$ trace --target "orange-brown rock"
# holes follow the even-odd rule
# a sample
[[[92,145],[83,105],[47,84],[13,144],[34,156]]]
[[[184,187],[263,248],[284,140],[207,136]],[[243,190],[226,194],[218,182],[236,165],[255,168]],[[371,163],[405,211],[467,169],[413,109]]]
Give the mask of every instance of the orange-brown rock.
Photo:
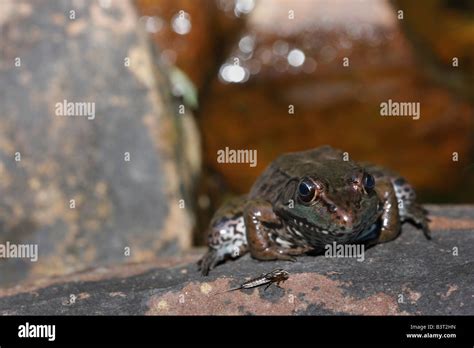
[[[244,24],[243,17],[236,17],[231,13],[232,6],[225,8],[218,6],[216,1],[172,0],[157,1],[153,0],[135,0],[139,13],[144,16],[142,20],[146,26],[147,17],[153,17],[148,24],[153,40],[161,52],[160,56],[162,63],[175,65],[185,72],[200,90],[208,81],[211,74],[215,72],[219,62],[226,53],[228,45],[234,41]],[[190,27],[178,32],[173,28],[173,22],[181,15],[190,22]]]
[[[407,38],[412,42],[412,46],[418,57],[423,62],[427,74],[438,83],[452,89],[455,93],[474,101],[474,50],[474,3],[470,1],[447,1],[437,0],[426,2],[416,2],[404,0],[396,0],[394,3],[397,11],[402,10],[404,19],[400,22]]]
[[[250,55],[242,52],[237,42],[228,58],[239,57],[241,66],[250,72],[248,81],[243,83],[224,83],[216,76],[206,99],[202,100],[199,120],[204,139],[205,162],[212,170],[222,174],[226,182],[234,192],[247,192],[254,180],[270,162],[283,152],[302,150],[326,144],[348,151],[352,159],[376,162],[398,171],[412,182],[425,199],[444,197],[466,201],[474,191],[473,173],[471,168],[474,127],[473,106],[444,85],[437,84],[426,72],[401,28],[396,11],[386,1],[340,2],[319,0],[310,2],[278,1],[261,1],[250,15],[244,35],[251,35],[255,42]],[[258,149],[258,166],[254,169],[247,164],[221,164],[216,161],[216,153],[227,146],[236,149]],[[390,100],[402,102],[420,102],[421,115],[418,120],[408,117],[382,117],[380,103]],[[294,48],[305,53],[305,63],[298,68],[288,64],[288,54]],[[294,11],[295,20],[289,19],[290,11]],[[458,161],[453,161],[453,153],[458,153]],[[294,107],[294,114],[289,113],[289,106]],[[454,68],[446,70],[455,74]],[[348,66],[343,65],[347,57]]]

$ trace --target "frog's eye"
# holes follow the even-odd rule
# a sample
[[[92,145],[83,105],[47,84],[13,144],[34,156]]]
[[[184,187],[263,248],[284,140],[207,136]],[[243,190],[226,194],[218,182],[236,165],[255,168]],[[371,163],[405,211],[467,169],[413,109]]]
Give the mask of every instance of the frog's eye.
[[[317,186],[314,182],[314,181],[308,178],[303,178],[300,182],[298,186],[298,195],[300,200],[305,203],[308,203],[314,200],[316,196],[317,190]]]
[[[375,179],[371,174],[365,173],[363,178],[363,182],[364,188],[366,191],[367,192],[369,192],[374,189],[375,185]]]

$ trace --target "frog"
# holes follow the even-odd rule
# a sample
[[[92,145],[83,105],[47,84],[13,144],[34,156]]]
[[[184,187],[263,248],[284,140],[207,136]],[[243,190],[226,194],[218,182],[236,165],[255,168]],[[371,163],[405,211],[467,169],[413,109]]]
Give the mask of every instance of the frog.
[[[309,150],[283,154],[273,161],[256,180],[248,194],[229,200],[218,209],[211,220],[208,230],[208,251],[198,262],[198,268],[204,277],[218,265],[229,260],[234,260],[248,253],[256,260],[267,261],[276,260],[297,261],[296,256],[321,254],[326,245],[358,243],[369,247],[394,240],[401,232],[403,222],[409,222],[422,231],[426,239],[431,239],[428,212],[417,202],[415,189],[404,177],[386,168],[366,162],[356,162],[350,159],[347,152],[326,145]]]

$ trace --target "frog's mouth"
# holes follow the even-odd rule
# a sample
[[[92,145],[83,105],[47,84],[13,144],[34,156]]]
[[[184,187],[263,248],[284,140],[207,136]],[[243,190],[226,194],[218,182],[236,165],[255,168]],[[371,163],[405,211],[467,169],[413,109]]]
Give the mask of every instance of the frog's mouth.
[[[280,215],[287,225],[290,231],[300,237],[302,237],[308,241],[313,245],[319,245],[326,244],[333,241],[342,242],[347,242],[355,239],[359,234],[370,226],[373,222],[366,223],[360,222],[349,228],[342,226],[338,226],[335,224],[315,224],[300,216],[297,216],[290,211],[283,209],[276,212]]]

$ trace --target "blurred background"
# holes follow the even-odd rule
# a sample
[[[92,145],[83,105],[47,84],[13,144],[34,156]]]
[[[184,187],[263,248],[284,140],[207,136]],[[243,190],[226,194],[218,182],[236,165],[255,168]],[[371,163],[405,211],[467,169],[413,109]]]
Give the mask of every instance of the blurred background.
[[[385,1],[377,0],[158,0],[21,1],[1,0],[0,87],[0,241],[37,242],[42,256],[36,265],[22,260],[0,260],[0,285],[10,285],[21,280],[58,275],[104,264],[150,261],[159,256],[178,255],[182,251],[205,243],[207,223],[215,210],[228,197],[247,192],[258,175],[280,154],[329,144],[348,152],[352,159],[374,162],[398,171],[417,187],[421,203],[474,203],[474,2],[466,0]],[[54,104],[62,99],[95,102],[97,117],[93,120],[54,117]],[[380,117],[380,103],[388,100],[421,103],[421,119],[406,117]],[[217,151],[227,148],[257,150],[258,165],[217,163]]]
[[[203,143],[203,180],[199,188],[198,206],[201,216],[211,214],[220,203],[224,192],[245,193],[264,168],[281,153],[302,150],[326,144],[348,151],[353,158],[382,164],[400,172],[416,186],[422,202],[458,203],[474,201],[473,119],[474,5],[472,1],[431,0],[427,1],[329,0],[303,0],[295,1],[275,0],[157,1],[138,0],[137,5],[157,46],[161,49],[162,63],[176,65],[190,77],[199,92],[199,107],[195,112]],[[379,116],[380,103],[388,100],[421,102],[421,118],[415,121],[408,118],[383,118]],[[221,164],[216,162],[216,152],[226,146],[233,149],[258,149],[258,166],[253,168],[246,164]],[[179,20],[179,11],[185,11],[185,20]],[[289,105],[294,106],[294,114],[288,114]],[[208,223],[208,218],[203,218],[201,229]],[[455,152],[459,155],[457,162],[452,160]],[[186,21],[185,31],[179,24]]]

